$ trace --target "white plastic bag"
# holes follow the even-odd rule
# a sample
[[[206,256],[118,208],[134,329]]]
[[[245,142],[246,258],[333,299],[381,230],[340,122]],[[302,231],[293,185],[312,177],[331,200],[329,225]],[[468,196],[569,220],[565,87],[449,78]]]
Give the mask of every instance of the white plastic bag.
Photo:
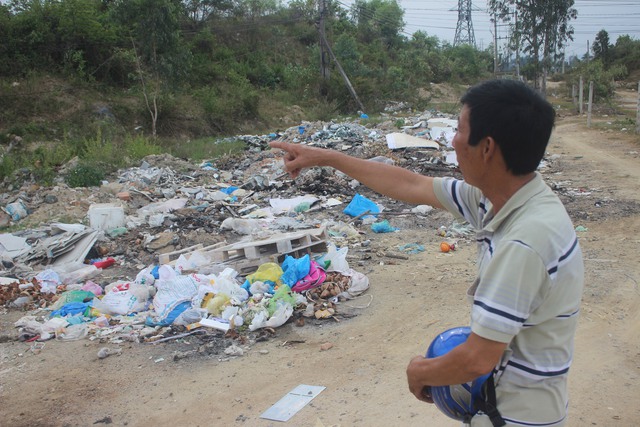
[[[56,293],[57,288],[62,282],[57,272],[51,269],[47,269],[37,274],[35,278],[40,286],[42,293]]]
[[[156,266],[151,265],[140,271],[137,275],[135,281],[136,283],[146,285],[153,285],[155,281],[155,277],[153,276],[152,272],[155,267]]]
[[[135,312],[144,311],[146,308],[149,296],[149,292],[145,285],[132,285],[128,290],[108,292],[101,300],[94,301],[92,306],[103,314],[118,315],[124,315]]]
[[[165,275],[161,274],[163,266],[160,269],[160,279],[155,282],[155,286],[157,290],[156,294],[153,299],[153,304],[155,312],[160,318],[164,318],[169,313],[179,304],[186,301],[191,301],[198,291],[199,284],[193,275],[183,276],[177,274],[171,279],[163,279],[163,277],[172,276],[169,274]]]
[[[333,271],[344,272],[349,270],[349,266],[346,257],[349,248],[345,246],[339,249],[332,243],[327,244],[327,253],[320,257],[317,261],[320,266],[324,266],[328,261],[329,264],[325,271]]]
[[[249,330],[253,331],[265,327],[269,327],[276,328],[284,324],[293,314],[293,306],[285,301],[278,301],[276,311],[269,318],[267,309],[262,310],[255,315],[252,322],[249,326]]]
[[[175,269],[180,272],[191,270],[198,270],[202,266],[207,265],[211,263],[211,259],[207,256],[201,251],[196,250],[189,256],[181,255],[176,261],[175,265]]]

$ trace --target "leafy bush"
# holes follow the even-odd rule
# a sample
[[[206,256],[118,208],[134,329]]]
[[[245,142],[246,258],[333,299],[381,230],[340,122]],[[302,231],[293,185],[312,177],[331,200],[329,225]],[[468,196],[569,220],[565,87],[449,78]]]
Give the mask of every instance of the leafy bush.
[[[163,149],[158,145],[154,143],[148,138],[141,135],[137,135],[130,139],[125,140],[125,146],[126,152],[128,156],[131,160],[139,160],[149,155],[162,153]]]
[[[65,181],[71,188],[82,187],[92,187],[101,185],[101,181],[105,179],[105,173],[97,165],[85,164],[78,164],[75,168],[71,169],[65,177]]]
[[[626,67],[619,65],[615,65],[606,69],[600,59],[583,63],[575,69],[568,80],[568,88],[575,84],[577,88],[579,84],[580,75],[582,76],[586,95],[585,100],[588,95],[590,81],[594,81],[594,102],[601,101],[609,101],[613,96],[615,92],[615,81],[626,75],[627,71]]]
[[[171,150],[171,154],[177,157],[184,158],[188,158],[197,161],[214,159],[219,157],[236,155],[244,152],[246,145],[242,140],[217,140],[209,138],[202,139],[192,140],[185,144],[176,144]]]

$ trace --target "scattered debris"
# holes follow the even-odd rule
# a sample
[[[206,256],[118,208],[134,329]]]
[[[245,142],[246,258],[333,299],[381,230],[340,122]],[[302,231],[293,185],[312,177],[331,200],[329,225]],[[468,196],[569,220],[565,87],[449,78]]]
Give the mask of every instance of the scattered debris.
[[[277,328],[290,321],[300,327],[348,318],[369,306],[345,306],[345,302],[368,292],[368,276],[350,267],[387,262],[387,258],[405,261],[426,248],[417,242],[392,248],[372,249],[370,233],[398,231],[404,222],[420,222],[445,239],[440,246],[442,252],[454,251],[458,241],[474,237],[470,224],[436,224],[431,206],[408,206],[384,198],[332,168],[311,168],[292,181],[284,172],[281,156],[268,148],[269,141],[279,139],[339,150],[360,158],[397,165],[431,175],[460,176],[452,157],[456,118],[433,111],[404,119],[403,131],[398,133],[397,118],[390,114],[374,128],[354,123],[305,122],[277,134],[237,137],[247,143],[246,158],[225,158],[196,165],[168,154],[149,156],[137,167],[121,171],[98,189],[70,189],[60,180],[53,189],[40,188],[31,181],[0,195],[0,228],[21,224],[21,231],[0,234],[0,305],[26,314],[16,325],[16,339],[41,345],[35,351],[42,351],[44,340],[89,339],[116,346],[126,342],[159,345],[192,343],[191,349],[173,353],[173,362],[197,355],[242,356],[253,343],[273,339]],[[564,197],[576,198],[597,195],[598,189],[573,188],[570,182],[555,182],[552,187]],[[103,346],[98,353],[100,360],[123,350]],[[544,164],[545,173],[562,158],[550,158]],[[72,224],[48,220],[63,217],[75,219]],[[610,202],[601,196],[593,206],[600,207]]]

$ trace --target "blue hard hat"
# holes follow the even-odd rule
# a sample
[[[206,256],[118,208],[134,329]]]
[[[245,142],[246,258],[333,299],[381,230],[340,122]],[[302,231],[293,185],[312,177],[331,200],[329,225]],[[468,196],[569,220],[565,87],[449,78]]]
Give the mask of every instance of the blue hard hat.
[[[463,384],[443,386],[434,386],[430,387],[430,392],[435,405],[446,415],[456,420],[468,422],[478,411],[475,404],[478,399],[484,399],[483,392],[483,386],[492,373],[488,373],[475,379],[471,382]],[[441,333],[432,341],[427,350],[426,357],[431,358],[442,356],[467,340],[471,332],[470,327],[456,327]]]

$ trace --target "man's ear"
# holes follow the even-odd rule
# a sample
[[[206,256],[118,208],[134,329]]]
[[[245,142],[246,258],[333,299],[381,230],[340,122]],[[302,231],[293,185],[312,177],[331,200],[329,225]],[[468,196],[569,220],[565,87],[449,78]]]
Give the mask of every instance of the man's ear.
[[[499,147],[495,141],[492,137],[489,136],[482,139],[480,143],[482,144],[482,152],[484,160],[488,161],[500,151]]]

